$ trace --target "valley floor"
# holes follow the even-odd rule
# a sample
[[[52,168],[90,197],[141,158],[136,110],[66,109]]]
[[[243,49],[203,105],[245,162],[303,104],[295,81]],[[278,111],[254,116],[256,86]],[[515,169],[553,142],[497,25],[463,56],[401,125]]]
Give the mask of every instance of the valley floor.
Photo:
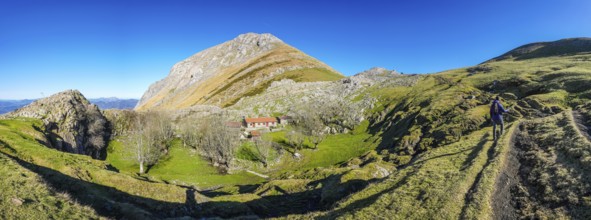
[[[3,175],[2,206],[4,217],[10,218],[12,212],[19,216],[43,216],[48,212],[55,216],[68,215],[77,215],[81,218],[103,215],[110,209],[120,213],[106,204],[118,204],[129,203],[135,210],[131,216],[159,217],[148,211],[153,208],[177,210],[161,216],[193,215],[191,209],[179,209],[188,205],[208,209],[208,213],[218,215],[223,212],[226,217],[248,214],[272,217],[331,219],[335,218],[352,219],[422,219],[427,218],[458,219],[481,219],[491,217],[495,219],[534,218],[548,217],[559,218],[571,217],[580,218],[590,218],[591,195],[590,164],[591,146],[588,137],[585,114],[568,110],[557,114],[535,119],[524,119],[508,124],[505,133],[497,143],[491,139],[491,127],[485,127],[465,137],[461,141],[425,152],[383,179],[378,178],[360,191],[341,200],[337,196],[333,207],[325,211],[318,211],[306,206],[316,195],[326,199],[327,186],[318,185],[312,181],[325,179],[322,175],[339,175],[342,183],[339,187],[347,187],[342,178],[350,174],[356,175],[367,167],[354,168],[342,167],[342,171],[315,169],[314,173],[321,176],[304,179],[278,177],[271,181],[256,180],[257,176],[247,178],[261,182],[253,182],[237,187],[227,186],[211,191],[193,191],[174,185],[143,180],[130,174],[122,174],[110,171],[105,162],[91,162],[88,157],[68,154],[45,148],[37,143],[43,141],[42,136],[34,128],[38,122],[25,120],[2,120],[0,124],[1,134],[0,161]],[[196,161],[187,152],[172,149],[171,159]],[[172,173],[161,173],[157,171],[173,164],[167,165],[166,161],[153,169],[154,175],[163,178],[178,178]],[[34,187],[26,190],[15,186],[16,182],[25,187]],[[312,174],[295,172],[295,176],[299,177]],[[136,199],[124,198],[131,195],[142,195]],[[204,178],[206,173],[196,174],[196,178]],[[124,164],[117,165],[117,160],[112,159],[113,164],[122,168]],[[241,174],[219,178],[237,178]],[[91,205],[90,201],[99,202],[99,206]],[[56,207],[62,207],[61,211],[51,210]],[[233,209],[230,213],[222,207]],[[332,184],[320,180],[320,184]],[[69,187],[59,187],[65,183]],[[83,197],[81,189],[87,193]],[[125,216],[121,213],[113,216]],[[384,166],[378,163],[373,166]]]

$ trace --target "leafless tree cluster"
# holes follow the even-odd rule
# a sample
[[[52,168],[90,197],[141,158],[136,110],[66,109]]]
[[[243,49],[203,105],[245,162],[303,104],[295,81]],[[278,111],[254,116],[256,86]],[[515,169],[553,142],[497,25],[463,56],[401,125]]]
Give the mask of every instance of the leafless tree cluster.
[[[109,136],[109,126],[108,122],[104,116],[103,116],[98,108],[94,107],[89,109],[84,119],[87,125],[85,146],[84,150],[86,155],[90,155],[94,158],[101,158],[105,155],[101,155],[101,153],[106,146],[108,141]]]
[[[268,166],[269,159],[273,150],[274,147],[272,142],[260,139],[257,139],[253,141],[254,143],[254,147],[257,152],[259,161],[266,167]]]
[[[146,170],[146,166],[154,165],[167,150],[168,145],[173,135],[169,116],[165,113],[161,112],[142,112],[129,115],[131,129],[127,133],[126,139],[124,140],[133,158],[139,165],[139,173],[144,173]]]
[[[98,113],[92,113],[87,117],[89,117],[88,134],[88,145],[96,150],[95,152],[100,149],[106,146],[108,136],[107,131],[106,133],[108,124],[106,120],[102,117],[98,117]]]
[[[201,132],[201,128],[202,124],[199,118],[192,117],[188,117],[178,122],[178,128],[177,133],[179,137],[182,141],[184,147],[198,148],[201,140],[203,136]]]
[[[302,137],[306,138],[316,148],[325,139],[327,134],[333,132],[343,132],[347,130],[353,130],[359,123],[359,117],[362,113],[361,106],[343,98],[337,98],[328,100],[311,100],[292,107],[289,112],[293,119],[294,131],[286,134],[287,138],[296,149],[302,149],[304,141]]]
[[[133,123],[137,114],[134,110],[107,110],[103,113],[110,123],[111,131],[112,136],[125,136],[128,132],[132,131],[134,127]]]
[[[201,130],[203,137],[200,142],[201,149],[214,165],[219,165],[227,167],[230,167],[230,161],[234,158],[235,150],[239,143],[239,130],[226,126],[225,123],[224,117],[220,115],[215,115],[206,119]]]
[[[226,125],[226,117],[222,114],[218,114],[195,120],[183,120],[179,126],[179,134],[185,146],[190,146],[196,148],[202,153],[204,157],[208,158],[213,165],[220,168],[225,169],[229,168],[234,157],[236,149],[239,144],[240,136],[240,130]]]
[[[297,130],[291,130],[293,131],[288,131],[285,135],[286,140],[289,142],[289,145],[293,146],[294,150],[293,154],[294,153],[296,153],[304,147],[304,143],[306,139],[305,135],[301,132]]]
[[[309,103],[310,109],[313,110],[314,114],[321,120],[323,124],[341,131],[346,128],[346,129],[353,130],[359,123],[358,118],[362,112],[362,108],[358,103],[354,103],[341,97],[336,99],[328,100],[314,100]]]
[[[292,109],[290,113],[292,117],[292,122],[294,126],[294,131],[290,132],[289,135],[288,140],[292,140],[294,144],[302,149],[304,140],[306,137],[310,143],[311,143],[315,149],[321,141],[322,142],[325,139],[328,128],[324,123],[323,118],[326,113],[315,107],[319,107],[321,106],[307,105],[303,105]]]

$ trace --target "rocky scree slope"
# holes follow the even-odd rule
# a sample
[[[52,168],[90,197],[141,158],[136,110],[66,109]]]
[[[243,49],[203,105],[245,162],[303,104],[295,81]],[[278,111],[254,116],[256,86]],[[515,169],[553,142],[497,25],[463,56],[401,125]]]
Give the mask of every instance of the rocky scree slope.
[[[46,98],[40,99],[30,104],[4,116],[8,118],[23,117],[41,119],[45,127],[39,129],[45,132],[50,142],[44,144],[62,151],[79,154],[83,154],[91,156],[94,158],[102,158],[106,156],[104,149],[108,141],[109,133],[107,121],[97,106],[90,103],[78,90],[70,90],[58,93]]]
[[[151,85],[144,94],[136,107],[137,110],[160,109],[182,109],[198,104],[216,105],[223,107],[230,106],[244,96],[255,95],[263,91],[274,81],[289,78],[299,81],[314,81],[335,80],[343,77],[342,75],[325,64],[284,43],[276,37],[270,34],[262,34],[249,33],[240,35],[234,39],[200,52],[174,65],[167,77]]]
[[[241,98],[236,104],[226,109],[235,114],[250,117],[288,115],[293,114],[300,108],[308,108],[308,110],[314,110],[313,106],[331,106],[337,109],[338,114],[333,116],[336,119],[349,119],[347,123],[358,123],[366,119],[367,112],[375,107],[377,99],[369,94],[367,89],[371,87],[375,89],[398,86],[409,87],[415,84],[422,76],[406,76],[384,68],[373,68],[359,74],[336,81],[324,82],[296,82],[290,79],[286,79],[273,82],[265,92],[254,96],[249,96]],[[330,129],[331,133],[340,133],[345,132],[351,127],[335,123],[331,124],[326,120],[327,125]]]
[[[409,87],[414,85],[421,77],[420,75],[403,75],[392,70],[376,67],[353,76],[334,81],[302,82],[297,82],[292,79],[283,79],[279,81],[273,81],[265,91],[255,95],[242,97],[233,106],[222,108],[212,105],[196,105],[186,108],[169,111],[177,121],[181,121],[185,118],[200,118],[216,113],[224,112],[229,120],[238,121],[245,117],[265,117],[297,114],[297,111],[312,109],[319,111],[316,107],[329,111],[325,113],[327,129],[331,133],[345,133],[349,131],[357,124],[366,119],[366,113],[374,107],[377,99],[368,93],[367,89],[371,87],[375,90],[396,86]],[[336,114],[326,114],[331,112]]]

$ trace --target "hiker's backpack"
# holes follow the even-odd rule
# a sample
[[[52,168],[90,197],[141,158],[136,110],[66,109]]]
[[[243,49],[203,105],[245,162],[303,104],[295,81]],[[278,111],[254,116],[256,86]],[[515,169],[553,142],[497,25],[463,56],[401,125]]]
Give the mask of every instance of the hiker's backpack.
[[[496,102],[492,104],[494,105],[493,108],[493,112],[495,115],[499,115],[500,111],[499,108],[499,104],[500,103]]]

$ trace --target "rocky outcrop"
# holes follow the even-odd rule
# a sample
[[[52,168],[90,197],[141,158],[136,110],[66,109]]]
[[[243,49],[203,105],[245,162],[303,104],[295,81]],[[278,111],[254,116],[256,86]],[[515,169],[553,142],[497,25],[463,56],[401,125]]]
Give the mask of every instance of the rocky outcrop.
[[[181,109],[200,104],[213,105],[224,107],[231,106],[242,97],[255,95],[265,90],[272,82],[286,78],[290,78],[296,81],[318,81],[342,78],[342,75],[325,64],[284,43],[279,39],[270,34],[261,34],[249,33],[243,34],[232,40],[205,50],[194,55],[174,65],[167,77],[151,85],[144,94],[136,107],[137,110],[161,109]]]
[[[373,85],[377,83],[385,81],[394,77],[397,77],[403,75],[394,70],[389,70],[385,68],[379,67],[374,67],[370,69],[357,74],[353,76],[348,79],[352,84],[358,84]]]
[[[374,67],[354,75],[354,77],[366,77],[371,78],[382,77],[386,78],[387,77],[397,76],[402,75],[395,70],[389,70],[385,68],[381,67]]]
[[[108,141],[108,126],[107,121],[97,106],[90,103],[78,90],[70,90],[58,93],[46,98],[40,99],[28,105],[13,112],[7,114],[6,117],[25,117],[41,119],[45,126],[45,132],[51,143],[46,143],[51,147],[67,152],[88,155],[100,159],[106,156],[104,149]]]

